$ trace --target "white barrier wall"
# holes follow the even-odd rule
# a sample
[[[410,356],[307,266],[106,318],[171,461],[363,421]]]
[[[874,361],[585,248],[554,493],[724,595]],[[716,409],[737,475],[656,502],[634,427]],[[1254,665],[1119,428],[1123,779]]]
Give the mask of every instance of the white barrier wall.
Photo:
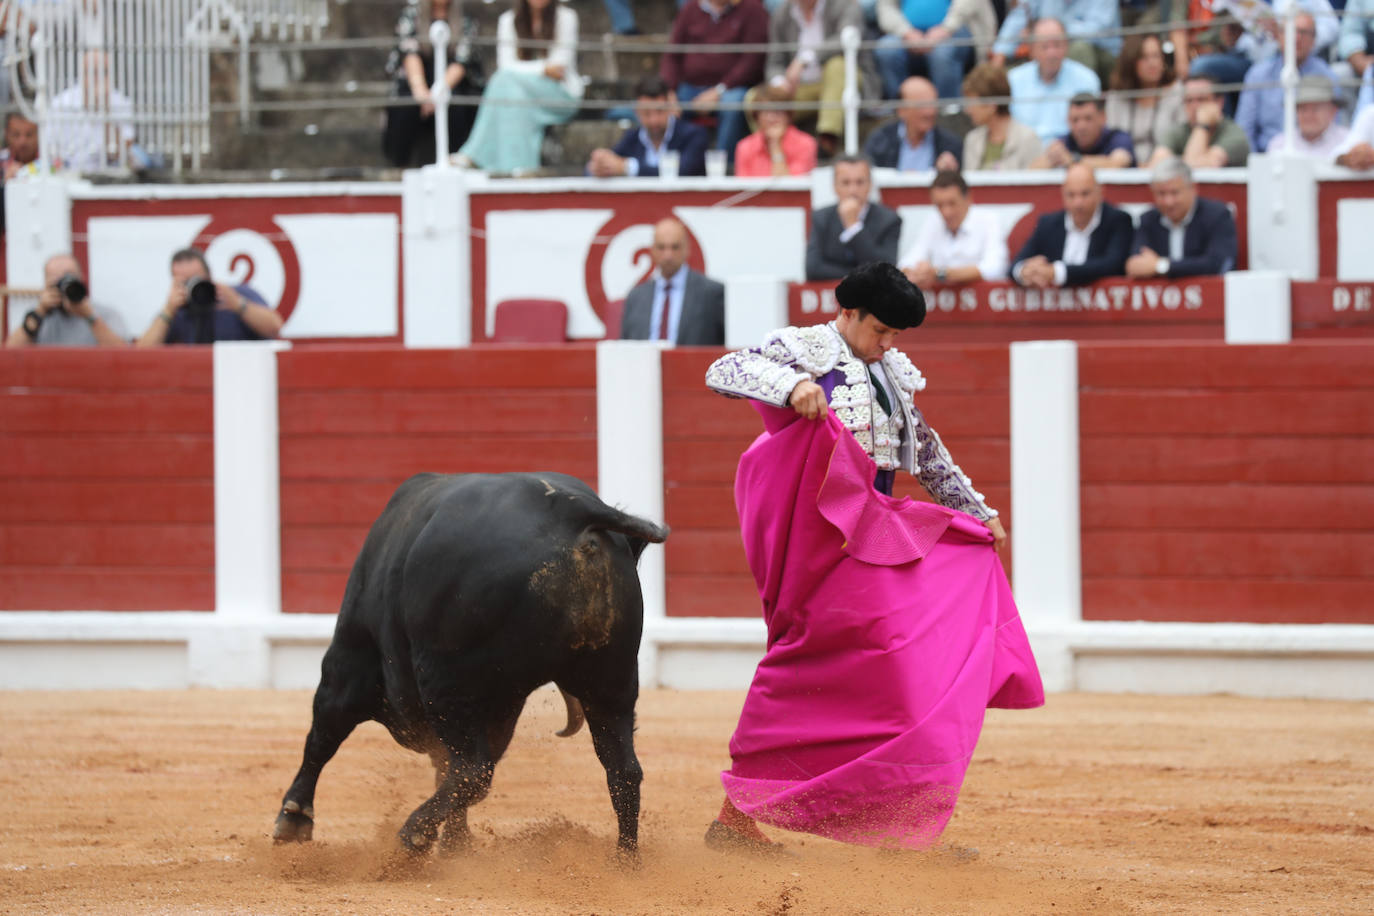
[[[1011,445],[1016,593],[1048,689],[1193,693],[1225,691],[1262,695],[1374,699],[1374,626],[1091,621],[1082,619],[1078,510],[1077,348],[1070,342],[1013,343],[1011,355]],[[273,344],[217,344],[214,366],[216,550],[215,610],[208,613],[0,612],[0,688],[153,687],[312,687],[335,621],[332,615],[281,613],[275,489],[277,454]],[[599,480],[605,499],[655,520],[663,517],[662,375],[658,344],[614,341],[597,346]],[[663,548],[649,548],[640,565],[646,612],[641,667],[643,685],[682,688],[740,687],[748,683],[763,648],[765,632],[760,619],[669,618],[665,614],[665,570]]]

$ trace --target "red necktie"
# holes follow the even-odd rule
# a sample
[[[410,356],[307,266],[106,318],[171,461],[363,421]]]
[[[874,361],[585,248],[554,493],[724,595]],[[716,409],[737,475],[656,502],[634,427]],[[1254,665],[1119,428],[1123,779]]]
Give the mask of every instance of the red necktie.
[[[671,283],[665,283],[662,309],[657,338],[666,341],[670,339],[669,335],[670,329],[669,320],[670,316],[671,296]]]

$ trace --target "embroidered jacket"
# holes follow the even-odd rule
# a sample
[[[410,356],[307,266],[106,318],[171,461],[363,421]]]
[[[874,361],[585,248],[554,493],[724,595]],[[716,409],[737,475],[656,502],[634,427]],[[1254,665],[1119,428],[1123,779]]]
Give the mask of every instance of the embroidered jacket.
[[[912,473],[938,503],[984,520],[997,516],[951,457],[938,436],[914,405],[913,393],[925,388],[926,380],[906,355],[892,349],[871,369],[884,372],[897,403],[890,415],[874,394],[868,366],[853,354],[833,322],[805,328],[787,327],[769,334],[762,347],[727,354],[714,362],[706,372],[706,386],[726,396],[747,398],[780,407],[786,406],[793,388],[801,381],[816,381],[826,392],[831,408],[878,465],[880,478],[900,467]]]

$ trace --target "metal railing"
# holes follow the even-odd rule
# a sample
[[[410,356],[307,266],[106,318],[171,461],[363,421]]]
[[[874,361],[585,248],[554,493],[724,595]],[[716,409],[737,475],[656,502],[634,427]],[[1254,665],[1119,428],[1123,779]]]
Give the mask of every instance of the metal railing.
[[[238,49],[238,96],[240,120],[247,123],[250,103],[249,52],[253,35],[281,40],[318,39],[328,21],[326,0],[34,0],[3,4],[3,60],[19,111],[40,125],[40,169],[56,164],[84,172],[152,165],[196,170],[211,147],[211,52]]]
[[[188,159],[193,170],[210,147],[209,122],[212,113],[235,110],[246,124],[251,112],[384,107],[397,104],[396,98],[341,93],[339,97],[254,102],[249,86],[250,54],[262,52],[315,52],[394,47],[394,38],[322,38],[328,19],[328,0],[99,0],[0,0],[0,15],[7,18],[3,60],[13,77],[22,111],[51,125],[45,133],[99,134],[104,144],[104,165],[117,167],[150,160],[178,169]],[[860,115],[892,111],[900,102],[861,98],[861,56],[879,45],[853,32],[830,42],[844,54],[846,83],[840,102],[775,103],[798,112],[814,112],[839,106],[844,112],[846,152],[856,151]],[[209,54],[236,50],[239,57],[239,90],[233,102],[211,102]],[[777,49],[770,45],[680,46],[644,39],[617,39],[615,48],[626,53],[715,52],[753,53]],[[1297,73],[1290,53],[1277,84],[1285,90],[1285,133],[1293,131]],[[1204,23],[1188,21],[1126,27],[1102,33],[1115,36],[1148,33],[1164,35]],[[105,64],[104,92],[88,93],[82,72],[91,53],[98,53]],[[632,107],[635,99],[585,99],[577,104],[586,111]],[[603,40],[581,40],[577,46],[582,53],[606,51]],[[480,98],[442,93],[445,104],[475,104]],[[1294,18],[1281,16],[1291,49]],[[480,36],[474,44],[489,47],[496,44],[494,36]],[[1129,98],[1168,90],[1122,91]],[[545,48],[549,41],[521,41],[522,45]],[[940,99],[941,108],[971,100]],[[974,44],[973,39],[950,39],[949,44]],[[94,18],[84,11],[97,6],[103,12]],[[742,103],[721,103],[720,109],[744,107]],[[1241,87],[1226,84],[1217,89],[1231,92]]]

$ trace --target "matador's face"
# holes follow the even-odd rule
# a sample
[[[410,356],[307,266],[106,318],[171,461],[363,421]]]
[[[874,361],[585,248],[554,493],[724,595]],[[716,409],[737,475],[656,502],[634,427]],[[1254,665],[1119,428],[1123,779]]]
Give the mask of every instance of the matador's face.
[[[891,328],[878,320],[874,315],[866,312],[861,320],[857,309],[842,309],[836,321],[836,327],[844,338],[852,353],[868,365],[881,360],[886,351],[895,345],[895,341],[900,329]]]

